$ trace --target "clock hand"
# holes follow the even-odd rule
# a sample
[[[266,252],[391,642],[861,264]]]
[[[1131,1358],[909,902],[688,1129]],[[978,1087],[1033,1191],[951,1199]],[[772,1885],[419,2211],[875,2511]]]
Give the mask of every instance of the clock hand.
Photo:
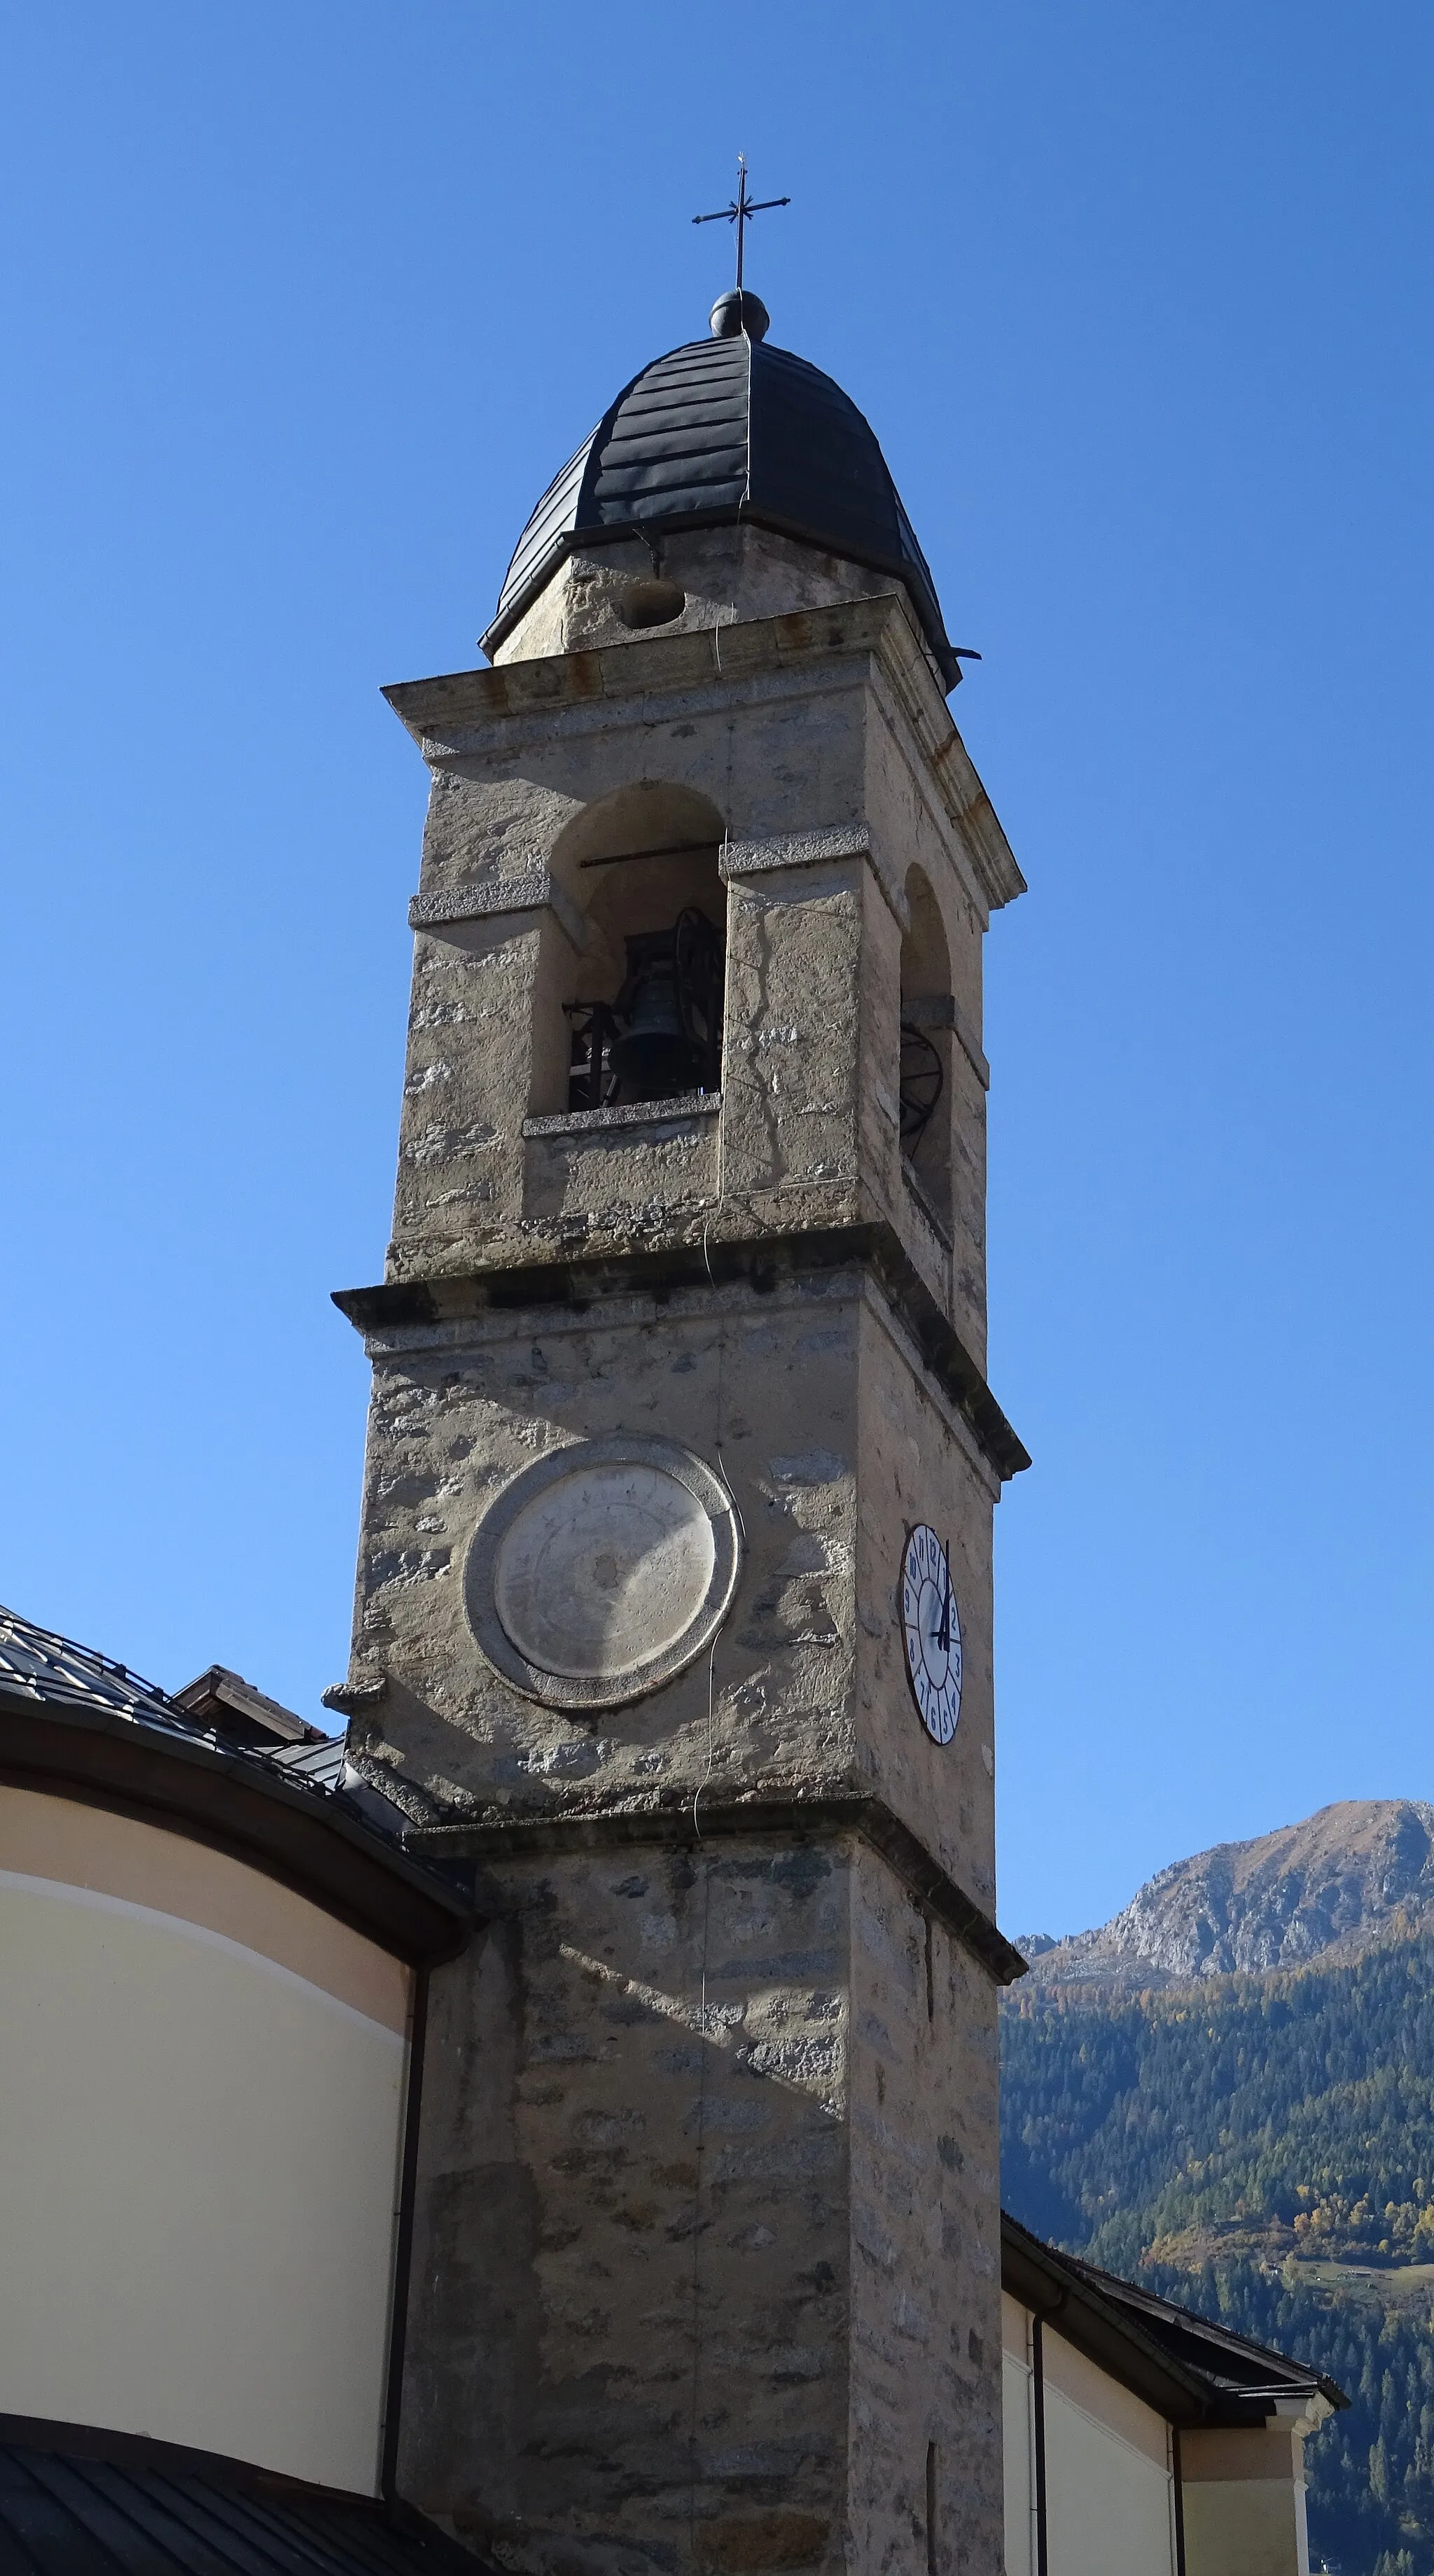
[[[936,1641],[942,1652],[950,1655],[950,1628],[951,1584],[949,1566],[949,1546],[945,1554],[945,1588],[940,1625],[937,1632]]]

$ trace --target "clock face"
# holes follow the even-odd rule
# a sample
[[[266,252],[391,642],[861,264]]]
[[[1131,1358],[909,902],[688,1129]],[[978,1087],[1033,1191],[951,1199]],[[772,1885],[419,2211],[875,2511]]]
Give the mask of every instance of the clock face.
[[[910,1532],[903,1555],[901,1569],[901,1610],[908,1677],[921,1720],[932,1739],[943,1746],[951,1741],[959,1719],[962,1681],[962,1643],[958,1609],[950,1579],[949,1552],[929,1526],[921,1523]]]

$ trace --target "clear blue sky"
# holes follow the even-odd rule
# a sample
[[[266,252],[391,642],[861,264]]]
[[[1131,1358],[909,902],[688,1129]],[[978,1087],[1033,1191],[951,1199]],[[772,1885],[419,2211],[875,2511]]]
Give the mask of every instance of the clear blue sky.
[[[935,571],[953,635],[983,650],[955,709],[1032,886],[990,938],[993,1383],[1037,1460],[998,1515],[1002,1916],[1014,1931],[1098,1920],[1166,1859],[1354,1795],[1432,1794],[1430,1264],[1431,126],[1434,22],[1426,3],[918,0],[884,11],[770,0],[759,10],[355,0],[52,0],[8,15],[0,108],[5,886],[2,1598],[177,1685],[217,1657],[306,1711],[344,1665],[365,1399],[362,1352],[327,1292],[378,1275],[390,1198],[423,773],[377,684],[469,663],[530,502],[620,384],[653,354],[701,332],[730,244],[687,218],[727,195],[737,148],[791,210],[761,219],[750,261],[780,340],[834,373],[874,421]]]

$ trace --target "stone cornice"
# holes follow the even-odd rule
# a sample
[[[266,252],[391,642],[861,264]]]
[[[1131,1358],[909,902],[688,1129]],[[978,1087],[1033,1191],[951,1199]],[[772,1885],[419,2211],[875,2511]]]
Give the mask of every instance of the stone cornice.
[[[409,927],[416,933],[447,928],[494,915],[552,909],[574,949],[581,955],[589,946],[589,933],[581,914],[542,861],[531,861],[523,869],[481,879],[447,884],[436,893],[415,895],[408,906]]]
[[[898,874],[893,870],[869,824],[862,822],[764,838],[727,841],[719,849],[719,874],[726,883],[780,870],[828,864],[860,856],[870,864],[882,895],[903,934],[910,928],[910,909]]]
[[[880,700],[888,724],[907,737],[907,754],[920,774],[923,766],[932,801],[950,831],[957,867],[964,867],[987,912],[999,909],[1026,890],[1026,883],[960,735],[942,704],[943,725],[932,726],[930,694],[922,690],[905,657],[885,655],[876,658]]]
[[[910,650],[900,657],[903,668],[923,673],[933,729],[955,731],[912,629],[904,600],[893,592],[808,611],[699,629],[390,685],[382,693],[424,751],[461,751],[470,737],[507,722],[605,703],[616,705],[846,656],[879,652],[894,626],[901,629]]]
[[[1004,1482],[1030,1465],[1030,1457],[959,1336],[919,1274],[890,1222],[879,1220],[770,1234],[724,1237],[716,1232],[699,1242],[584,1259],[557,1259],[333,1292],[333,1301],[356,1328],[370,1337],[457,1323],[491,1311],[555,1304],[581,1308],[616,1295],[719,1286],[741,1279],[761,1290],[789,1277],[855,1268],[874,1278],[904,1325],[923,1363],[963,1419],[995,1475]]]
[[[1009,1985],[1026,1972],[1026,1961],[995,1924],[901,1819],[877,1795],[838,1790],[808,1794],[759,1791],[733,1800],[701,1794],[695,1824],[691,1798],[640,1808],[617,1808],[534,1817],[494,1816],[413,1828],[407,1840],[414,1853],[460,1857],[480,1864],[534,1854],[559,1854],[674,1841],[694,1847],[704,1841],[762,1834],[857,1835],[887,1862],[918,1904],[944,1925],[998,1985]]]
[[[792,676],[847,657],[874,657],[920,747],[932,781],[961,839],[992,909],[1024,891],[1024,880],[938,687],[904,592],[895,591],[814,609],[390,685],[382,692],[431,763],[440,766],[491,747],[508,726],[599,713],[613,719],[624,706],[639,714],[655,699],[777,675]]]

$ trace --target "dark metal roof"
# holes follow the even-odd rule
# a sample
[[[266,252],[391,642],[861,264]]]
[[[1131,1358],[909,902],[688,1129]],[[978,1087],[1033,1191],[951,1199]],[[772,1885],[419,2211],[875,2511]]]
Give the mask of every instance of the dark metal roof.
[[[336,1736],[273,1749],[267,1757],[271,1766],[290,1778],[299,1777],[330,1791],[343,1790],[351,1777],[351,1767],[347,1761],[344,1737]],[[388,1801],[382,1801],[392,1821],[390,1831],[401,1827],[401,1812]],[[370,1792],[370,1814],[377,1803],[379,1793]]]
[[[108,1712],[151,1726],[191,1736],[201,1732],[191,1715],[159,1688],[141,1678],[124,1665],[55,1632],[49,1632],[0,1605],[0,1688],[47,1705]]]
[[[1204,2380],[1220,2402],[1245,2406],[1286,2399],[1301,2400],[1320,2393],[1337,2410],[1349,2406],[1349,2398],[1329,2376],[1217,2325],[1180,2306],[1068,2255],[1061,2258],[1092,2290],[1110,2300],[1172,2359]]]
[[[1344,2392],[1326,2375],[1253,2343],[1041,2241],[1003,2211],[1001,2221],[1003,2286],[1106,2370],[1176,2424],[1246,2426],[1265,2423],[1281,2401],[1307,2404],[1319,2397],[1338,2410],[1350,2404]]]
[[[311,2489],[165,2445],[124,2442],[122,2437],[90,2436],[75,2427],[70,2448],[64,2428],[37,2428],[40,2440],[0,2443],[0,2568],[17,2576],[463,2576],[483,2565],[415,2514]]]
[[[788,351],[741,334],[688,343],[652,363],[630,383],[542,496],[518,542],[483,649],[492,654],[569,550],[622,535],[749,520],[896,577],[905,584],[948,689],[960,676],[929,571],[874,434],[864,416],[829,376]]]
[[[237,1743],[125,1665],[0,1608],[0,1780],[104,1803],[210,1843],[280,1878],[401,1957],[420,1962],[452,1955],[461,1947],[472,1918],[469,1892],[453,1872],[419,1859],[403,1847],[407,1819],[347,1761],[343,1738],[273,1747]]]

